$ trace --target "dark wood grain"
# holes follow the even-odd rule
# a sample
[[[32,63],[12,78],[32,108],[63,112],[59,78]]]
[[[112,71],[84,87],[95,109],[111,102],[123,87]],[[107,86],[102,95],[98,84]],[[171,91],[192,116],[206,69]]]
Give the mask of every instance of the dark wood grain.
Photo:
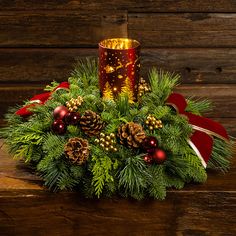
[[[16,235],[20,236],[33,235],[71,236],[76,235],[94,235],[98,236],[109,235],[129,235],[133,236],[154,235],[186,235],[190,236],[209,235],[229,235],[234,236],[236,233],[235,224],[236,220],[235,213],[236,195],[235,190],[230,192],[225,191],[217,192],[176,192],[170,193],[165,201],[147,201],[135,202],[122,199],[98,200],[90,200],[82,198],[77,193],[54,194],[37,191],[15,191],[15,194],[8,191],[1,194],[1,206],[0,224],[1,235],[8,236]]]
[[[221,84],[223,85],[182,85],[177,88],[176,91],[181,93],[187,97],[191,97],[207,99],[212,102],[213,110],[204,115],[211,117],[215,117],[213,118],[224,117],[226,118],[231,117],[235,117],[236,111],[234,111],[234,107],[236,107],[236,101],[235,97],[236,93],[236,85],[225,85]]]
[[[236,84],[236,50],[232,48],[224,48],[226,49],[219,48],[215,49],[195,48],[177,49],[179,48],[171,48],[169,49],[165,48],[163,49],[146,49],[142,50],[142,67],[144,75],[148,74],[148,70],[153,67],[157,67],[158,69],[162,69],[173,72],[180,73],[182,78],[180,83],[198,84],[205,83],[209,84],[218,83],[224,84],[229,83]]]
[[[85,199],[77,192],[73,192],[52,193],[42,188],[40,179],[36,177],[18,161],[12,160],[6,150],[6,145],[2,146],[2,141],[0,141],[1,146],[0,153],[2,165],[0,167],[0,235],[8,236],[17,235],[58,235],[136,235],[212,235],[216,232],[220,235],[234,235],[236,232],[235,224],[236,220],[235,210],[236,198],[236,185],[235,181],[236,173],[236,162],[233,158],[232,167],[229,173],[224,175],[218,172],[210,171],[208,181],[204,184],[189,184],[182,190],[168,190],[166,201],[159,201],[149,200],[139,201],[127,200],[116,197],[109,199],[91,200]]]
[[[50,82],[54,80],[59,81],[66,81],[74,67],[77,58],[92,57],[98,57],[97,49],[80,49],[82,48],[74,49],[67,48],[61,49],[52,48],[42,49],[44,48],[37,49],[33,48],[21,49],[0,49],[0,82],[3,83],[10,82],[14,83],[45,82]]]
[[[143,49],[141,55],[142,67],[142,72],[143,76],[147,76],[149,69],[155,67],[169,71],[180,73],[182,77],[181,83],[198,84],[207,83],[215,84],[213,83],[223,84],[229,83],[232,84],[236,83],[236,49],[231,48],[223,49],[215,49],[191,48],[187,49],[169,48],[163,49]],[[0,82],[5,83],[10,82],[14,83],[41,82],[49,82],[53,80],[62,81],[68,78],[68,76],[73,68],[76,58],[82,58],[87,56],[98,57],[98,50],[89,48],[65,48],[61,49],[51,48],[46,48],[35,49],[37,48],[19,49],[12,48],[8,49],[0,49]]]
[[[39,46],[52,47],[59,46],[61,47],[96,46],[99,41],[106,37],[118,37],[127,36],[127,16],[125,12],[121,13],[117,12],[115,14],[102,12],[98,15],[93,12],[59,11],[60,12],[49,11],[37,11],[33,13],[25,12],[17,12],[17,14],[10,11],[0,15],[0,28],[1,32],[0,43],[0,47],[14,47]],[[194,13],[177,14],[165,13],[152,14],[138,13],[130,13],[128,19],[129,36],[138,39],[144,47],[236,47],[235,39],[236,31],[235,25],[236,23],[236,14]]]
[[[48,47],[54,47],[58,46],[63,47],[68,47],[75,46],[73,47],[97,46],[97,43],[101,40],[108,37],[127,37],[127,14],[124,12],[120,12],[116,11],[115,13],[109,12],[103,13],[105,12],[84,11],[80,12],[76,11],[62,11],[56,12],[52,11],[18,12],[7,11],[0,14],[0,47],[25,47],[29,46]]]
[[[44,1],[24,0],[19,1],[19,0],[12,1],[4,0],[0,0],[0,10],[40,10],[38,9],[45,10],[51,9],[52,10],[58,9],[69,10],[105,9],[118,10],[127,10],[131,12],[236,12],[236,4],[234,0],[217,0],[219,1],[211,0],[174,0],[176,1],[168,0],[148,0],[144,1],[130,0],[115,0],[111,1],[105,0],[51,0]]]
[[[15,106],[18,102],[19,105],[23,105],[25,100],[29,99],[33,96],[35,95],[43,92],[43,86],[41,85],[21,85],[23,86],[15,85],[1,85],[0,90],[0,119],[3,119],[4,115],[8,110],[11,106]]]
[[[142,13],[131,13],[128,17],[128,28],[129,36],[138,39],[144,47],[207,47],[211,48],[216,47],[235,47],[236,43],[235,39],[236,35],[236,14],[195,13],[185,13],[181,14],[165,13],[148,14]]]

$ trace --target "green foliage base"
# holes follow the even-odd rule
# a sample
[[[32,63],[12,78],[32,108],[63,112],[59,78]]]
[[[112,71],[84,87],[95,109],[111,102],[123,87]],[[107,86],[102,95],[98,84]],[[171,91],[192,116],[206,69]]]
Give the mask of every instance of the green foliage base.
[[[35,106],[32,110],[35,114],[26,120],[14,114],[17,108],[11,110],[6,116],[9,125],[1,130],[1,136],[5,139],[11,153],[16,158],[22,158],[34,168],[44,181],[46,186],[53,190],[77,189],[89,197],[111,196],[116,194],[137,199],[142,199],[148,196],[157,199],[164,199],[166,195],[166,188],[174,188],[179,189],[183,188],[185,183],[194,182],[205,182],[207,178],[206,170],[193,150],[189,146],[187,141],[192,133],[192,129],[185,117],[178,115],[170,106],[165,105],[165,101],[177,84],[180,77],[169,73],[159,72],[155,69],[150,71],[149,78],[151,92],[145,94],[139,102],[131,104],[127,101],[129,96],[123,95],[114,101],[101,99],[98,84],[97,62],[93,60],[85,60],[78,63],[69,80],[70,86],[70,91],[61,90],[55,91],[44,106]],[[91,110],[99,114],[106,124],[103,133],[117,133],[118,126],[131,121],[141,124],[145,129],[147,135],[155,136],[158,140],[159,146],[167,152],[169,158],[162,164],[154,164],[150,165],[144,162],[143,158],[144,154],[141,150],[131,149],[118,144],[118,152],[107,152],[94,142],[96,137],[90,138],[84,134],[78,126],[68,125],[66,135],[57,135],[50,130],[53,122],[53,110],[60,105],[65,105],[68,100],[82,96],[85,100],[79,110],[82,115],[86,110]],[[80,137],[89,140],[90,150],[90,155],[86,163],[82,165],[72,164],[65,155],[64,146],[69,138]],[[214,137],[214,146],[212,156],[208,164],[208,168],[216,168],[226,172],[229,167],[229,160],[232,154],[232,143],[227,143]],[[195,101],[189,98],[187,111],[198,115],[209,108],[209,101]],[[144,124],[149,113],[162,120],[163,128],[151,132]],[[51,86],[46,87],[46,91],[52,91],[58,84],[54,81]]]

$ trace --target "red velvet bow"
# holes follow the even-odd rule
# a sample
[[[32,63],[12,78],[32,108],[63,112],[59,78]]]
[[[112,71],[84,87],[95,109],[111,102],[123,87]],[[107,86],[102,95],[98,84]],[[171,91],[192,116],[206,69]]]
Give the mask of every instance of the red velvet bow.
[[[188,141],[189,144],[193,149],[201,160],[202,164],[206,169],[206,167],[211,155],[213,146],[213,140],[212,136],[215,136],[224,140],[229,140],[228,134],[223,126],[217,122],[210,119],[193,114],[185,111],[186,107],[187,107],[187,103],[184,97],[180,94],[176,93],[172,93],[167,99],[166,104],[170,105],[175,108],[178,113],[187,117],[189,122],[193,128],[194,132]]]
[[[30,100],[30,104],[27,105],[23,107],[18,110],[17,110],[15,114],[23,117],[27,117],[33,114],[28,108],[32,108],[34,106],[38,104],[42,105],[48,100],[52,93],[60,89],[63,89],[68,90],[69,88],[69,83],[67,82],[62,82],[51,92],[47,92],[33,96]]]

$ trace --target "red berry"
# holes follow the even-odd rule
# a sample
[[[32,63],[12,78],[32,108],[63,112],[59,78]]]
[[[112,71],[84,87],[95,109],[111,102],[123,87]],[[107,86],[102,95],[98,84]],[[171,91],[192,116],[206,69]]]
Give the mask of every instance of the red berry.
[[[158,140],[153,136],[149,136],[145,138],[142,143],[142,148],[145,150],[150,150],[154,148],[157,148],[158,144]]]
[[[152,157],[156,163],[161,164],[165,162],[167,158],[166,152],[164,150],[160,149],[156,149],[152,156]]]
[[[62,120],[64,119],[66,114],[69,112],[67,108],[64,106],[59,106],[55,108],[53,114],[55,120]]]
[[[55,120],[52,125],[52,129],[55,133],[60,134],[60,135],[65,133],[66,131],[66,127],[65,123],[61,120]]]
[[[153,160],[151,155],[149,154],[148,154],[143,157],[144,161],[148,164],[152,164]]]
[[[79,122],[81,116],[80,115],[78,112],[70,112],[65,115],[65,120],[66,124],[71,125],[77,125]]]

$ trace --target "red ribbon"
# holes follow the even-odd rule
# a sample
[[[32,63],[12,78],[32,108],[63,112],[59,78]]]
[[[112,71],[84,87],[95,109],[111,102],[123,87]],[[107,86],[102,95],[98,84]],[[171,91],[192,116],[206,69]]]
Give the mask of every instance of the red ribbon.
[[[29,104],[23,107],[18,110],[17,110],[15,114],[23,117],[27,117],[33,114],[28,108],[31,108],[35,106],[36,105],[41,105],[45,104],[45,103],[50,97],[52,93],[60,89],[63,89],[68,90],[69,88],[69,83],[67,82],[62,82],[51,92],[47,92],[36,95],[31,98]]]
[[[229,140],[228,134],[223,126],[217,122],[210,119],[187,112],[185,110],[187,106],[187,102],[185,98],[180,94],[176,93],[172,93],[167,99],[166,104],[170,105],[175,108],[178,113],[187,117],[189,122],[193,128],[194,132],[191,136],[189,141],[189,145],[193,148],[196,153],[201,160],[204,167],[206,167],[211,155],[213,147],[213,140],[212,136],[215,136],[224,140]]]

